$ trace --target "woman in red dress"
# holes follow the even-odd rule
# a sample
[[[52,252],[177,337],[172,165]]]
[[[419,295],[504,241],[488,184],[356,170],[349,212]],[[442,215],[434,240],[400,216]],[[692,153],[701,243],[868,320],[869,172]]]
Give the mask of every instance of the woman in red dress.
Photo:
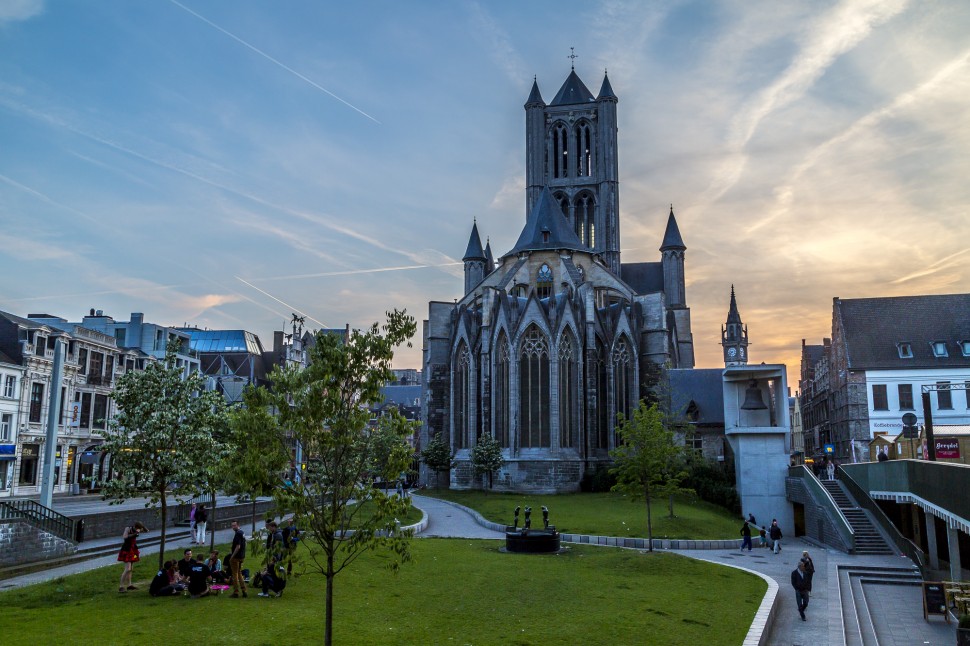
[[[147,528],[140,522],[136,521],[132,526],[126,527],[123,534],[123,544],[119,553],[117,560],[124,563],[124,569],[120,581],[119,592],[123,593],[127,591],[137,589],[131,584],[132,570],[133,563],[139,561],[139,551],[136,544],[137,536],[141,533],[147,532]]]

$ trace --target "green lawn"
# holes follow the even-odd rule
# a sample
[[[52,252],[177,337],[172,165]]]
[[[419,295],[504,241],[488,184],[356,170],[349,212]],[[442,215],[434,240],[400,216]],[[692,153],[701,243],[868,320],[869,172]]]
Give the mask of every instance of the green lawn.
[[[502,524],[512,524],[515,506],[521,506],[520,525],[524,523],[524,507],[532,506],[532,527],[542,527],[541,505],[547,506],[550,511],[550,522],[561,532],[626,537],[647,537],[646,507],[644,501],[632,502],[629,497],[616,493],[587,493],[548,495],[431,489],[419,493],[456,502],[476,510],[487,519]],[[676,497],[674,506],[675,518],[670,518],[667,500],[652,502],[652,525],[654,538],[710,540],[740,538],[739,532],[742,521],[720,507],[697,500],[692,502],[682,497]]]
[[[388,573],[386,555],[368,553],[335,580],[335,644],[477,644],[689,644],[740,644],[767,589],[762,579],[743,572],[666,553],[571,545],[563,555],[501,554],[501,542],[459,539],[414,539],[412,549],[415,559],[395,575]],[[224,596],[194,600],[184,597],[153,599],[146,592],[155,559],[149,558],[135,566],[135,581],[142,589],[122,595],[116,591],[120,565],[0,594],[0,632],[4,645],[61,643],[68,644],[314,644],[323,642],[324,578],[313,574],[292,577],[282,599],[234,598]]]

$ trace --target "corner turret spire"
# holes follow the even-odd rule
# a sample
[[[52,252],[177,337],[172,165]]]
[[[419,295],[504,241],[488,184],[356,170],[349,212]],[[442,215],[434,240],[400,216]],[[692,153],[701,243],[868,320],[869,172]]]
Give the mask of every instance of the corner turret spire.
[[[617,99],[609,81],[608,75],[604,70],[604,77],[599,94],[597,97],[597,101],[606,100],[611,100],[616,101]]]
[[[473,227],[465,254],[462,260],[464,261],[477,260],[485,261],[486,257],[481,244],[479,232],[477,228],[477,221],[474,221]]]
[[[545,103],[541,95],[537,82],[537,77],[534,77],[534,82],[529,96],[524,106],[525,108],[536,107],[545,107]]]
[[[672,203],[671,205],[665,232],[660,250],[661,252],[669,250],[685,250],[686,248],[680,233],[673,210]]]

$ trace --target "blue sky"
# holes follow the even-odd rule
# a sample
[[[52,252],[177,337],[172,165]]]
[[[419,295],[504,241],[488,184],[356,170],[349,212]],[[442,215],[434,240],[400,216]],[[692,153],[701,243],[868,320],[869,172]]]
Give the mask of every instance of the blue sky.
[[[332,2],[0,0],[0,308],[19,314],[45,312],[77,320],[92,307],[120,319],[141,311],[152,322],[250,329],[268,343],[296,309],[315,327],[365,326],[396,306],[424,319],[428,302],[461,296],[461,258],[474,217],[498,255],[512,247],[524,221],[524,102],[535,74],[545,100],[551,100],[569,71],[569,47],[577,48],[576,70],[595,93],[607,68],[619,102],[621,231],[624,261],[656,260],[668,208],[673,203],[687,248],[688,298],[700,368],[721,365],[719,335],[733,282],[752,339],[751,360],[788,363],[795,380],[801,338],[817,343],[831,332],[831,298],[966,292],[970,267],[970,3],[891,0],[831,2]],[[399,367],[420,366],[419,338],[397,358]]]

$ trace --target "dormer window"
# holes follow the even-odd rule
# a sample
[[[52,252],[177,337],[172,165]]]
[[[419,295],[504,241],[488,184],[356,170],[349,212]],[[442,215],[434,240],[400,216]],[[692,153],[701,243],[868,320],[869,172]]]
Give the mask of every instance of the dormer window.
[[[947,349],[945,341],[935,341],[930,343],[934,357],[942,358],[943,357],[947,357],[948,355]]]
[[[911,343],[907,342],[901,342],[897,343],[897,347],[900,358],[907,359],[913,358],[913,354],[912,347]]]
[[[962,354],[965,357],[970,357],[970,340],[964,340],[959,342]]]

